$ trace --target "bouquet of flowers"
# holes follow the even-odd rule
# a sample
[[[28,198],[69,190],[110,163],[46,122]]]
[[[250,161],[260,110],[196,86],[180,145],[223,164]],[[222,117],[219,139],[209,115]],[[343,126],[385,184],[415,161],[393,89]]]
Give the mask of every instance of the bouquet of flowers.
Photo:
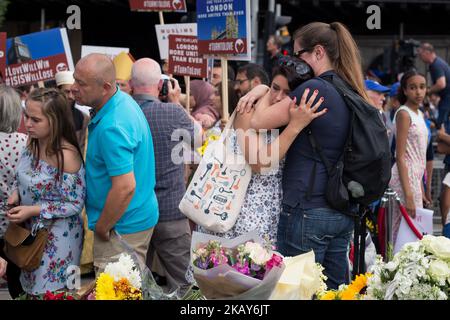
[[[313,251],[292,257],[284,257],[285,268],[275,288],[270,297],[270,300],[311,300],[317,292],[321,292],[326,290],[326,286],[325,282],[327,278],[323,273],[323,268],[320,264],[315,262],[315,256]]]
[[[95,300],[142,300],[141,281],[140,274],[130,256],[126,254],[121,254],[119,258],[118,262],[107,264],[104,272],[100,274],[96,281],[95,296]]]
[[[443,237],[437,237],[426,234],[422,240],[406,244],[394,257],[392,261],[384,263],[379,256],[377,263],[372,267],[373,276],[368,280],[367,299],[388,300],[445,300],[449,299],[450,283],[450,239]]]
[[[361,300],[365,298],[364,293],[367,286],[368,279],[373,275],[369,273],[364,274],[356,276],[356,278],[348,285],[343,285],[339,286],[338,290],[331,290],[319,292],[317,295],[318,299],[323,300]]]
[[[256,231],[234,239],[224,239],[210,235],[194,232],[192,239],[192,251],[191,260],[194,271],[194,277],[203,295],[209,299],[268,299],[276,285],[284,269],[283,257],[272,250],[272,246],[258,237]]]

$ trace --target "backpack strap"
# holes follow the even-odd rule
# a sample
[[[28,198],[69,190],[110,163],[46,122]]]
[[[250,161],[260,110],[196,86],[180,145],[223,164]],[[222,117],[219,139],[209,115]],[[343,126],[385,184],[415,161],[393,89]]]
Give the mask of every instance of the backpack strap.
[[[314,152],[315,153],[319,155],[319,156],[326,168],[328,175],[331,175],[332,171],[332,167],[329,161],[324,155],[321,147],[317,142],[312,132],[311,128],[310,127],[307,131],[308,139],[311,145]],[[308,201],[311,200],[312,193],[314,189],[315,180],[316,174],[317,163],[318,162],[314,161],[313,168],[312,172],[310,176],[308,189],[307,191],[306,198]]]

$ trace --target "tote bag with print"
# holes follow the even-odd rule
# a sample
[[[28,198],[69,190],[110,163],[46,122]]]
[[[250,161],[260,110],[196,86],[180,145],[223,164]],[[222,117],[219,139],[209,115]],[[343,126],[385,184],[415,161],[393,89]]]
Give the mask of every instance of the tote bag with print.
[[[203,157],[189,185],[185,194],[180,203],[179,208],[183,214],[187,216],[192,221],[210,231],[222,233],[228,231],[234,226],[241,209],[251,177],[251,168],[247,163],[244,156],[240,150],[236,140],[236,136],[231,128],[236,114],[234,112],[219,139],[210,143],[207,148]]]

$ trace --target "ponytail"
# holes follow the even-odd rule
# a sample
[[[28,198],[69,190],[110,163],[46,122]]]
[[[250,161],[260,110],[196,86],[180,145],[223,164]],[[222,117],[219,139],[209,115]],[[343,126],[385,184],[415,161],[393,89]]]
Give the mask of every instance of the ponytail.
[[[339,75],[357,91],[359,95],[363,97],[368,102],[370,102],[365,89],[362,67],[361,66],[361,58],[360,53],[355,41],[346,27],[342,24],[338,22],[332,22],[329,27],[337,33],[338,56],[334,63],[336,73]]]
[[[357,46],[353,38],[347,28],[342,24],[338,22],[334,22],[330,24],[319,22],[313,22],[303,27],[296,32],[294,36],[294,40],[299,40],[303,48],[313,48],[317,45],[323,46],[337,74],[351,86],[362,97],[368,102],[371,103],[365,90],[363,75],[361,64],[361,57]]]

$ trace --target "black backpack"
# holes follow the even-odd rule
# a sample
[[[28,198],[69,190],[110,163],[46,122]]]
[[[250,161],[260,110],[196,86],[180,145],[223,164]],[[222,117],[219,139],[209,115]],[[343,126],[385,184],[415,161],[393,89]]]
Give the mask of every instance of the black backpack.
[[[342,97],[350,112],[350,126],[348,136],[345,143],[343,152],[336,164],[332,164],[323,154],[310,128],[307,132],[309,140],[315,153],[319,155],[328,172],[328,179],[326,197],[328,204],[333,208],[343,213],[350,214],[350,202],[366,206],[381,198],[387,187],[391,177],[391,156],[386,128],[378,110],[369,104],[353,89],[347,83],[337,76],[333,75],[328,75],[321,78],[331,83]],[[314,184],[316,163],[314,163],[312,175],[306,199],[311,196]]]

